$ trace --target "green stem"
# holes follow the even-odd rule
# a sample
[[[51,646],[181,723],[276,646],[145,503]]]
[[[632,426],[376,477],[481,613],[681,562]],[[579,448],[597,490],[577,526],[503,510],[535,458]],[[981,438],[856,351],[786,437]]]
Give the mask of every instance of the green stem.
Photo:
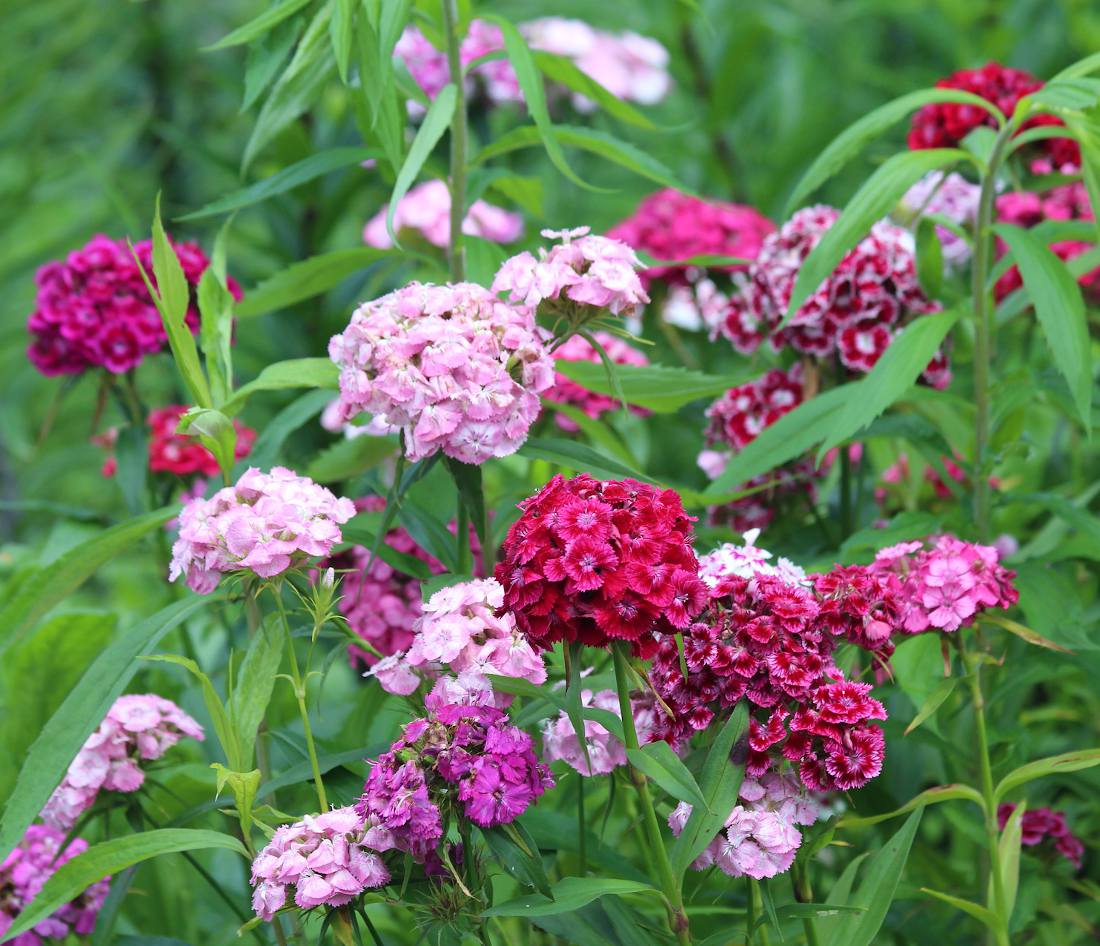
[[[306,743],[321,812],[327,812],[329,807],[320,769],[306,703],[306,691],[298,664],[288,616],[282,601],[281,587],[276,585],[272,589],[283,626],[285,630],[295,696],[303,726]]]
[[[587,872],[586,827],[585,796],[585,779],[584,775],[579,775],[577,780],[578,788],[577,814],[578,820],[578,849],[580,864],[579,874],[583,877]]]
[[[763,907],[759,880],[749,877],[750,893],[750,897],[752,904],[752,909],[755,916],[761,916],[763,912]],[[763,922],[760,928],[760,938],[761,946],[769,946],[769,939],[767,923]]]
[[[669,907],[669,917],[670,927],[680,943],[686,946],[691,943],[688,920],[684,910],[681,887],[673,871],[661,833],[645,776],[628,763],[629,775],[636,789],[649,854],[655,861],[660,883]],[[627,663],[627,642],[612,642],[615,677],[623,725],[625,745],[628,750],[640,748],[630,700],[630,681]]]
[[[745,946],[752,946],[757,916],[755,894],[752,878],[746,876],[746,915],[745,938]]]
[[[473,572],[469,533],[469,514],[466,505],[459,495],[457,517],[457,526],[456,530],[458,573],[467,575]]]
[[[809,877],[809,867],[808,863],[796,861],[791,871],[792,885],[796,901],[800,903],[813,903],[813,895]],[[805,935],[807,946],[821,946],[814,920],[809,917],[803,917],[802,924]]]
[[[447,56],[451,80],[456,90],[455,106],[451,125],[450,148],[450,173],[451,195],[449,255],[451,279],[457,283],[465,279],[465,250],[462,229],[465,213],[467,114],[460,50],[462,38],[458,33],[459,21],[457,0],[442,0],[442,8],[447,44]]]
[[[853,528],[852,487],[852,473],[850,452],[846,445],[840,447],[840,517],[842,537],[846,538],[852,534]]]

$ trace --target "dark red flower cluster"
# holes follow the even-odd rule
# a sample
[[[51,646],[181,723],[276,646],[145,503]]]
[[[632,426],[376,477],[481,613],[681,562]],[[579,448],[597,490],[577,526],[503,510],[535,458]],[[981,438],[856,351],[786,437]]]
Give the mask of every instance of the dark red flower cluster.
[[[989,112],[977,106],[963,103],[933,103],[923,107],[914,115],[908,137],[909,149],[956,148],[971,131],[982,126],[996,128],[996,120]],[[937,88],[962,90],[979,96],[994,104],[1007,116],[1011,115],[1020,99],[1042,88],[1044,83],[1026,71],[1014,69],[992,62],[976,70],[960,70],[936,83]],[[1052,138],[1039,143],[1057,170],[1079,168],[1080,152],[1076,142],[1067,138]],[[1052,116],[1040,115],[1024,123],[1021,130],[1039,126],[1062,125],[1062,121]]]
[[[651,683],[673,712],[673,717],[658,716],[657,736],[673,742],[689,738],[693,731],[706,728],[717,714],[746,697],[751,709],[747,773],[753,777],[770,770],[777,755],[797,764],[803,783],[813,791],[845,790],[860,787],[880,772],[885,752],[882,732],[869,721],[887,718],[883,705],[869,696],[871,685],[847,681],[831,659],[838,642],[854,631],[850,639],[858,645],[870,635],[867,628],[883,616],[883,607],[864,589],[862,597],[847,593],[823,601],[813,589],[788,583],[776,576],[758,575],[751,579],[731,575],[720,580],[711,591],[710,609],[683,634],[683,656],[689,675],[683,675],[677,641],[664,638],[650,671]],[[836,583],[859,586],[853,574],[848,574]]]
[[[1021,843],[1026,846],[1036,846],[1049,836],[1054,842],[1054,848],[1071,862],[1077,869],[1081,868],[1085,847],[1081,840],[1070,831],[1064,812],[1052,810],[1048,807],[1025,811],[1021,819]],[[1000,829],[1004,829],[1016,806],[1010,803],[1003,803],[998,808],[997,812]]]
[[[661,260],[671,261],[711,255],[753,259],[760,251],[764,238],[776,228],[772,222],[750,206],[718,201],[704,201],[670,188],[645,197],[633,215],[611,228],[607,235]],[[647,289],[653,280],[682,285],[691,281],[687,266],[660,266],[646,270],[640,275]]]
[[[751,354],[766,339],[776,351],[788,346],[801,353],[824,359],[835,355],[852,372],[869,372],[889,345],[898,329],[912,317],[939,311],[941,306],[924,295],[917,278],[912,238],[906,230],[884,221],[877,222],[866,237],[852,249],[792,317],[785,328],[781,328],[799,271],[808,256],[840,214],[834,208],[821,205],[801,209],[778,231],[768,236],[747,274],[748,281],[742,291],[733,295],[720,330],[740,353]],[[945,356],[938,354],[925,372],[925,381],[936,387],[944,387],[951,379]]]
[[[630,479],[603,482],[583,473],[567,481],[558,474],[534,496],[521,503],[522,514],[509,531],[494,575],[505,589],[504,606],[514,614],[518,627],[542,648],[562,639],[605,648],[614,640],[630,640],[634,654],[649,658],[657,648],[656,634],[687,628],[706,602],[707,589],[698,577],[698,563],[692,547],[692,522],[676,493]]]
[[[27,324],[34,338],[27,356],[43,375],[77,374],[91,367],[101,366],[118,375],[136,367],[146,355],[161,351],[168,342],[164,327],[127,244],[98,234],[86,246],[69,254],[65,260],[50,262],[38,269],[36,307]],[[173,243],[186,278],[191,287],[196,287],[209,262],[199,246],[192,243]],[[152,243],[146,239],[133,247],[146,273],[152,276]],[[199,314],[193,298],[185,319],[194,332],[199,328]],[[228,279],[228,288],[236,299],[241,295],[236,281]]]

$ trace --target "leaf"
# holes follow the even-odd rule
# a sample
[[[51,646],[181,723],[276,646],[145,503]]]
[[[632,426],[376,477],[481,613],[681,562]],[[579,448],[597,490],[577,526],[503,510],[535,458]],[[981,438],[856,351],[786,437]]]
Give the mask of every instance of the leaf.
[[[713,398],[746,381],[745,375],[723,376],[710,375],[682,368],[657,365],[616,365],[616,371],[623,395],[628,403],[659,413],[673,413],[688,404],[703,398]],[[555,370],[590,391],[615,397],[616,391],[601,364],[585,361],[568,361],[560,359],[555,362]]]
[[[553,899],[553,893],[538,847],[518,821],[504,826],[491,829],[482,829],[482,834],[489,848],[508,874],[520,883],[531,888],[549,899]]]
[[[785,325],[837,266],[851,249],[869,233],[873,225],[891,210],[910,187],[927,172],[950,166],[962,160],[974,160],[966,152],[956,149],[929,149],[903,152],[892,156],[873,172],[847,204],[840,216],[829,228],[801,265],[781,327]]]
[[[197,298],[200,314],[200,343],[203,353],[213,404],[220,405],[229,397],[233,387],[232,346],[234,298],[227,288],[226,267],[226,244],[231,218],[223,225],[216,239],[213,260],[201,276],[197,292]]]
[[[250,837],[253,820],[253,810],[261,780],[261,773],[259,769],[244,772],[234,771],[218,763],[213,763],[210,767],[216,770],[216,791],[219,796],[228,783],[233,795],[238,817],[240,822],[242,837]]]
[[[534,895],[523,896],[492,907],[482,912],[482,917],[503,916],[516,916],[531,917],[546,916],[574,911],[603,896],[652,891],[655,889],[649,884],[612,878],[582,877],[565,877],[552,887],[553,901]]]
[[[924,887],[920,887],[921,891],[935,898],[945,902],[968,914],[990,929],[996,931],[1001,930],[1002,926],[996,915],[985,907],[971,901]]]
[[[294,388],[313,388],[338,389],[338,370],[335,364],[326,358],[302,358],[277,362],[266,367],[257,378],[237,390],[231,399],[222,406],[223,413],[231,416],[242,410],[249,398],[258,391],[279,390]]]
[[[318,152],[259,181],[217,199],[199,209],[177,218],[181,220],[195,220],[227,213],[257,204],[284,193],[341,168],[356,165],[378,155],[373,149],[358,147],[339,147]]]
[[[386,46],[386,40],[377,34],[377,27],[368,19],[360,19],[356,33],[358,80],[359,89],[354,99],[357,120],[364,138],[377,138],[395,176],[401,166],[405,147],[404,135],[406,108],[394,83],[394,69],[391,57],[393,42]],[[405,5],[399,2],[387,5],[387,11]]]
[[[177,428],[178,432],[196,436],[215,457],[223,474],[228,481],[236,459],[236,428],[228,417],[219,410],[195,407],[190,409],[181,417]]]
[[[163,854],[209,849],[220,849],[232,851],[247,859],[249,854],[240,841],[228,834],[207,830],[175,828],[155,830],[117,838],[97,844],[61,866],[47,881],[36,897],[16,918],[4,937],[3,942],[33,928],[57,909],[77,897],[89,887],[103,878],[121,871],[132,865]]]
[[[357,247],[318,255],[290,265],[246,293],[235,309],[239,318],[249,318],[287,307],[324,293],[352,275],[381,260],[394,257],[396,251],[369,247]]]
[[[242,763],[240,744],[225,707],[211,680],[195,661],[183,656],[171,654],[151,655],[142,658],[148,661],[168,663],[182,667],[189,671],[199,683],[205,707],[212,720],[219,742],[232,770],[240,771],[245,767]]]
[[[959,680],[955,677],[948,677],[943,680],[926,700],[904,731],[904,735],[908,735],[933,715],[952,693]]]
[[[1005,117],[994,104],[979,96],[962,91],[936,88],[916,91],[900,97],[868,113],[847,128],[822,151],[793,190],[783,215],[788,217],[805,202],[806,198],[834,175],[868,143],[921,106],[934,103],[954,103],[974,106],[992,114],[1000,126],[1004,124]]]
[[[280,23],[309,4],[313,0],[284,0],[283,3],[268,8],[257,17],[230,33],[211,46],[204,47],[204,51],[213,51],[250,43],[268,32]]]
[[[1072,772],[1092,767],[1100,764],[1100,748],[1073,751],[1035,761],[1017,768],[1001,779],[994,792],[994,799],[998,802],[1014,789],[1037,779],[1052,775]]]
[[[399,551],[384,543],[377,545],[377,557],[399,572],[425,582],[433,577],[433,571],[427,563],[412,555]],[[368,550],[375,547],[377,533],[357,523],[353,518],[349,523],[345,524],[341,530],[344,541],[362,546]]]
[[[303,24],[300,18],[286,20],[274,30],[256,41],[249,44],[247,53],[242,101],[239,111],[242,113],[248,110],[268,87],[300,36]]]
[[[531,438],[521,447],[518,453],[530,459],[540,459],[581,472],[588,472],[616,477],[627,477],[650,483],[656,482],[645,474],[619,461],[600,453],[592,448],[580,443],[562,438]]]
[[[238,464],[237,476],[248,464],[262,469],[267,469],[274,464],[281,454],[282,448],[288,436],[318,415],[334,397],[329,390],[319,389],[304,394],[279,412],[263,429],[246,458]]]
[[[317,482],[325,484],[347,479],[362,474],[395,455],[399,445],[394,437],[378,437],[366,434],[346,438],[326,448],[317,454],[306,469],[305,475]]]
[[[149,459],[147,435],[144,423],[126,425],[119,430],[114,449],[117,465],[116,478],[128,510],[133,515],[139,515],[144,512],[148,512],[148,493],[147,486]]]
[[[615,95],[594,79],[577,67],[570,58],[536,49],[533,54],[534,61],[539,69],[549,80],[578,93],[598,105],[609,114],[629,124],[648,130],[653,130],[657,127],[646,115]]]
[[[922,216],[917,224],[915,239],[916,247],[916,269],[919,284],[925,295],[931,299],[940,298],[943,286],[944,266],[942,245],[938,234],[936,222],[928,216]]]
[[[1034,92],[1028,94],[1027,98],[1030,104],[1041,106],[1044,111],[1055,111],[1067,109],[1078,111],[1086,111],[1095,106],[1100,95],[1100,80],[1081,77],[1067,77],[1048,82]]]
[[[637,749],[626,749],[627,755],[631,765],[643,773],[663,789],[669,796],[677,801],[686,801],[695,806],[709,811],[709,806],[692,774],[667,743],[663,741],[656,741]]]
[[[1100,53],[1093,53],[1069,65],[1053,76],[1048,82],[1052,83],[1088,75],[1100,69]]]
[[[707,808],[694,808],[683,830],[672,846],[670,859],[675,876],[681,879],[690,865],[714,838],[725,822],[737,801],[738,794],[744,775],[744,761],[732,762],[731,756],[747,729],[749,719],[746,704],[744,700],[738,702],[731,715],[716,735],[705,759],[699,782],[701,793]]]
[[[843,815],[838,827],[861,827],[876,824],[925,807],[929,805],[955,800],[970,800],[984,810],[984,802],[982,796],[976,789],[964,784],[948,784],[928,789],[920,793],[900,808],[887,813],[871,816],[859,816]]]
[[[330,37],[339,75],[343,84],[348,85],[348,72],[354,36],[354,21],[357,5],[356,0],[335,0],[332,18],[330,22]]]
[[[1026,291],[1030,298],[1053,355],[1056,366],[1068,383],[1079,418],[1085,427],[1089,428],[1092,381],[1090,343],[1084,305],[1079,285],[1059,258],[1027,230],[1006,224],[994,225],[994,232],[1003,239],[1017,265]]]
[[[1021,849],[1022,819],[1026,811],[1026,804],[1021,803],[1016,806],[1003,828],[998,844],[998,868],[1001,872],[1005,899],[1005,910],[1003,918],[1005,925],[1010,925],[1012,913],[1015,906],[1019,883],[1019,873]],[[990,882],[990,895],[987,902],[992,902],[992,876]]]
[[[460,500],[465,507],[482,548],[487,549],[491,541],[489,534],[481,467],[469,464],[447,457],[445,463],[455,485]]]
[[[386,222],[387,231],[396,248],[400,246],[394,227],[394,217],[398,205],[416,179],[424,163],[450,124],[454,113],[457,96],[456,88],[451,82],[441,89],[429,108],[397,176],[387,209]]]
[[[228,716],[239,746],[239,759],[242,770],[251,767],[256,736],[271,698],[276,677],[283,653],[285,636],[272,620],[261,625],[253,634],[237,674],[234,689],[227,702]]]
[[[982,615],[983,620],[996,625],[1026,641],[1027,643],[1063,653],[1074,654],[1072,650],[1057,643],[1043,636],[1033,629],[994,612],[990,612]]]
[[[179,512],[177,508],[157,510],[106,529],[91,539],[71,549],[48,564],[39,568],[23,581],[0,612],[0,657],[13,644],[19,641],[40,618],[72,594],[103,565],[125,551],[130,550],[141,537],[162,526]]]
[[[826,896],[826,901],[830,903],[848,905],[851,895],[851,890],[861,863],[870,856],[869,852],[865,852],[852,859],[845,868]],[[834,933],[840,925],[847,918],[825,917],[820,917],[813,924],[820,943],[830,943],[833,938],[829,933]]]
[[[118,637],[100,653],[38,735],[25,758],[15,786],[0,815],[0,858],[4,857],[21,839],[26,828],[40,811],[88,736],[97,727],[138,669],[137,658],[153,649],[164,636],[200,609],[220,599],[218,594],[202,597],[191,595],[163,609]]]

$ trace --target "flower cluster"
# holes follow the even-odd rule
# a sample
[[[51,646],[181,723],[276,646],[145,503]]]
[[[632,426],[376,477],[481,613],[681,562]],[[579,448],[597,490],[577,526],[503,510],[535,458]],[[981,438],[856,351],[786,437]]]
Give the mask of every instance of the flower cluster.
[[[269,474],[250,467],[233,486],[222,488],[209,499],[195,497],[184,506],[179,517],[179,535],[173,546],[169,577],[172,582],[184,575],[190,588],[203,595],[213,591],[223,573],[247,570],[265,579],[281,574],[307,556],[327,556],[342,537],[339,526],[351,519],[357,510],[350,499],[336,497],[331,491],[283,467],[274,467]]]
[[[997,121],[990,112],[978,106],[967,103],[942,102],[925,105],[914,115],[908,137],[910,149],[956,148],[970,132],[979,127],[997,128]],[[978,96],[992,103],[1006,116],[1011,116],[1021,98],[1042,89],[1044,83],[1029,73],[991,62],[978,69],[962,69],[936,83],[937,88],[961,90]],[[1065,138],[1051,138],[1039,143],[1056,170],[1072,171],[1080,166],[1080,151],[1075,141]],[[1052,116],[1039,115],[1023,123],[1021,130],[1039,126],[1062,125],[1062,121]]]
[[[450,220],[451,200],[449,188],[443,180],[432,180],[412,188],[399,202],[394,213],[393,229],[398,234],[405,230],[416,231],[436,247],[447,247],[450,242]],[[497,243],[512,243],[523,234],[523,220],[521,216],[490,204],[482,200],[476,200],[467,210],[462,227],[463,233]],[[393,244],[386,227],[388,204],[367,223],[362,235],[368,245],[383,249],[391,248]]]
[[[905,230],[883,220],[875,224],[868,236],[853,248],[792,317],[785,328],[781,328],[801,265],[840,215],[834,208],[821,205],[800,209],[780,230],[767,237],[757,258],[749,268],[743,291],[734,295],[721,330],[737,350],[745,354],[755,351],[766,338],[776,351],[788,346],[803,354],[825,359],[835,354],[843,365],[852,372],[868,372],[876,364],[903,323],[912,317],[939,311],[939,306],[924,295],[917,278],[912,236]],[[943,354],[936,356],[925,372],[925,381],[939,388],[947,384],[950,377]]]
[[[161,319],[127,243],[97,234],[87,245],[70,253],[64,261],[49,262],[36,273],[37,292],[35,309],[27,324],[33,339],[27,356],[43,375],[78,374],[89,368],[100,367],[119,375],[138,366],[146,355],[160,352],[168,342]],[[199,246],[191,243],[173,244],[188,283],[195,288],[209,263]],[[147,274],[152,275],[152,241],[142,241],[133,248]],[[196,332],[200,319],[193,298],[185,318],[189,327]],[[230,278],[227,286],[236,299],[240,297],[239,286]]]
[[[546,721],[543,733],[543,755],[548,762],[563,761],[583,776],[604,775],[627,763],[626,747],[602,725],[591,719],[584,719],[584,743],[583,747],[569,716],[563,711],[556,717]],[[656,715],[660,712],[652,696],[641,695],[631,698],[631,710],[640,745],[656,740]],[[590,690],[581,691],[581,705],[610,712],[621,718],[621,707],[615,690],[606,689],[594,693]]]
[[[656,633],[670,634],[689,625],[706,601],[706,586],[697,578],[698,565],[692,546],[691,518],[685,513],[677,493],[632,480],[599,481],[584,473],[567,481],[559,474],[536,494],[520,504],[522,514],[509,530],[495,574],[505,589],[504,604],[515,616],[518,627],[542,647],[562,639],[605,648],[614,640],[629,640],[635,653],[647,658],[657,647]]]
[[[259,853],[252,865],[253,909],[258,916],[269,922],[287,901],[287,887],[294,886],[294,901],[303,911],[319,906],[344,906],[365,890],[382,886],[389,882],[390,875],[380,855],[365,842],[366,827],[354,808],[349,806],[306,817],[300,821],[278,827],[271,840]]]
[[[171,405],[151,410],[147,419],[149,440],[148,447],[148,467],[151,472],[160,472],[182,477],[193,476],[214,477],[219,475],[220,468],[214,455],[195,437],[177,433],[179,421],[189,408],[183,405]],[[234,419],[233,423],[236,434],[235,458],[239,460],[247,456],[256,440],[256,432]],[[117,440],[117,429],[112,429],[93,440],[112,448]],[[104,476],[114,476],[117,470],[117,459],[111,455],[104,463],[102,470]]]
[[[699,557],[699,577],[712,588],[724,577],[737,576],[748,579],[758,575],[775,576],[792,585],[802,585],[808,583],[804,569],[782,556],[773,564],[768,560],[772,558],[772,553],[755,545],[760,529],[752,529],[743,534],[743,544],[725,543],[708,553]]]
[[[1053,840],[1055,850],[1069,860],[1077,870],[1081,867],[1085,849],[1084,844],[1069,829],[1064,812],[1053,810],[1049,808],[1038,808],[1025,811],[1021,818],[1021,843],[1026,846],[1036,846],[1048,837]],[[1010,803],[1003,803],[998,806],[997,813],[1000,830],[1004,829],[1016,806]]]
[[[490,706],[451,705],[438,708],[427,717],[407,723],[400,738],[373,764],[355,809],[367,823],[366,842],[378,851],[397,850],[409,853],[419,862],[431,864],[445,833],[445,819],[460,811],[468,819],[483,828],[509,823],[519,816],[554,783],[548,769],[537,760],[530,735],[510,724],[506,712]]]
[[[923,177],[906,192],[901,202],[902,213],[909,218],[936,215],[946,218],[967,231],[972,231],[976,222],[981,188],[955,172],[945,175],[940,172],[931,172]],[[971,256],[970,244],[964,237],[938,223],[934,229],[941,244],[943,260],[950,268],[958,268],[964,265]]]
[[[822,807],[809,796],[793,776],[767,773],[757,778],[745,778],[739,790],[740,801],[733,808],[723,827],[715,838],[691,865],[695,870],[705,870],[715,865],[730,877],[748,876],[757,879],[773,877],[790,869],[803,838],[796,826],[813,824],[821,817]],[[669,825],[676,837],[682,832],[692,812],[692,805],[681,801],[669,816]]]
[[[506,292],[511,303],[536,308],[543,304],[555,315],[565,317],[572,326],[582,325],[606,311],[613,315],[633,316],[639,305],[650,301],[636,271],[642,266],[633,249],[621,241],[591,234],[587,226],[571,230],[561,231],[541,230],[542,237],[561,240],[548,250],[540,248],[538,259],[526,251],[505,261],[494,278],[492,288],[493,293]]]
[[[552,361],[545,345],[545,332],[537,327],[530,310],[504,303],[486,289],[471,283],[440,286],[415,282],[359,307],[344,332],[330,339],[329,355],[340,368],[340,414],[345,421],[364,410],[403,430],[406,456],[415,461],[439,452],[473,465],[516,452],[540,410],[538,395],[553,383]]]
[[[88,843],[78,837],[63,847],[67,832],[51,826],[34,824],[28,827],[21,842],[11,851],[0,866],[0,937],[4,936],[20,913],[32,902],[49,879],[59,868],[88,849]],[[66,941],[70,934],[86,936],[94,930],[98,913],[107,897],[110,877],[98,881],[29,930],[11,940],[12,946],[41,946],[44,940]]]
[[[995,547],[969,543],[950,535],[942,535],[923,541],[906,542],[879,551],[871,567],[872,571],[893,576],[900,582],[901,609],[897,628],[911,634],[933,631],[952,632],[971,625],[980,612],[993,607],[1007,609],[1018,601],[1018,593],[1012,583],[1016,573],[1001,566],[999,553]]]
[[[615,410],[619,403],[617,399],[608,395],[591,391],[557,371],[553,387],[543,394],[545,399],[552,402],[573,405],[592,418],[597,418],[609,411]],[[619,365],[645,366],[649,363],[646,355],[622,339],[605,332],[596,332],[593,336],[613,363]],[[600,364],[602,360],[599,353],[587,339],[579,335],[573,335],[553,352],[555,361],[585,361]],[[557,424],[566,431],[575,432],[579,429],[575,421],[559,412],[556,417]],[[635,413],[646,414],[642,408],[633,407]]]
[[[413,693],[424,677],[433,678],[446,667],[457,675],[467,696],[470,690],[488,694],[492,688],[488,677],[495,675],[524,679],[538,686],[546,681],[547,673],[543,659],[516,627],[514,616],[502,610],[504,590],[494,578],[463,582],[440,589],[423,606],[423,614],[416,622],[410,646],[375,665],[371,672],[387,692],[405,695]],[[428,700],[429,708],[442,704],[444,700]],[[449,685],[443,684],[440,696]]]

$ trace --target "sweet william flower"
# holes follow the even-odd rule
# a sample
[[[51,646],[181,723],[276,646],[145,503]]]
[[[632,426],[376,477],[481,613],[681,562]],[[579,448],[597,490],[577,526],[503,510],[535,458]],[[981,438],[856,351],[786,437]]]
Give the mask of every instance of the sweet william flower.
[[[1068,860],[1079,870],[1082,865],[1085,848],[1083,843],[1069,828],[1065,813],[1047,807],[1026,810],[1021,819],[1021,843],[1025,846],[1037,846],[1049,837],[1054,843],[1054,849]],[[1016,806],[1011,803],[1002,803],[997,810],[999,828],[1003,831]]]
[[[396,207],[393,224],[394,231],[399,234],[404,230],[416,231],[431,244],[440,247],[448,247],[450,240],[450,216],[451,202],[449,189],[444,181],[432,180],[410,189]],[[462,227],[463,233],[497,243],[512,243],[523,235],[523,217],[478,199],[468,209]],[[393,247],[386,225],[388,204],[367,223],[362,237],[368,245],[384,249]]]

